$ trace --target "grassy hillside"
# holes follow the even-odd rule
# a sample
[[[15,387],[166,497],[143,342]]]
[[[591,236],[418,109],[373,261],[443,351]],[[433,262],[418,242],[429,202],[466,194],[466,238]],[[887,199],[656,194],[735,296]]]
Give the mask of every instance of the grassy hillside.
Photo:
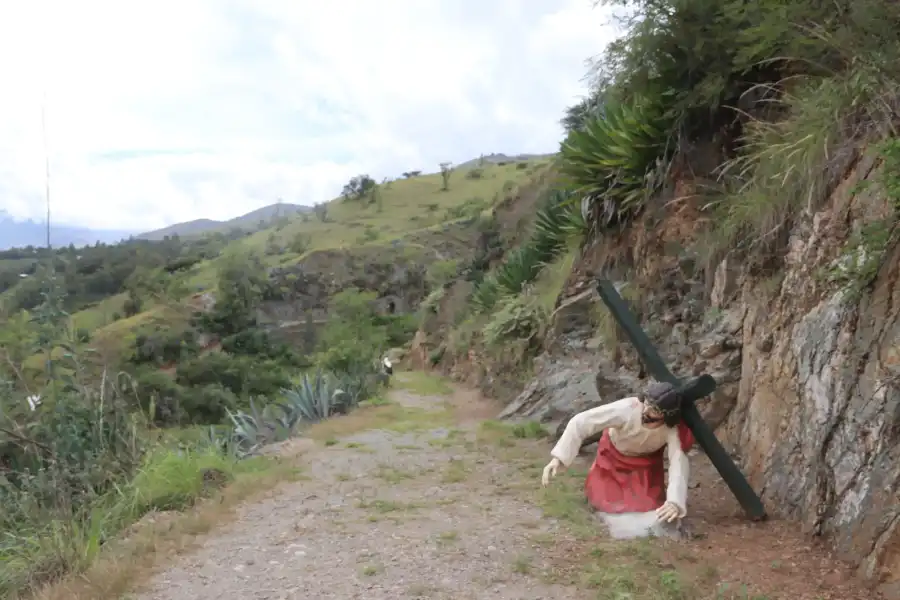
[[[176,235],[185,237],[212,232],[225,226],[224,222],[207,219],[198,219],[186,222],[179,223],[156,230],[138,235],[137,238],[147,240],[161,240],[167,237]]]
[[[272,205],[240,218],[257,222],[269,218],[271,225],[252,233],[214,233],[195,238],[185,237],[156,242],[144,240],[121,245],[82,249],[74,253],[61,249],[56,252],[61,259],[56,269],[63,277],[72,330],[105,347],[104,357],[123,345],[131,344],[139,330],[160,326],[159,305],[177,305],[202,292],[216,287],[219,266],[232,254],[249,252],[260,257],[266,267],[288,266],[302,260],[308,268],[318,271],[347,271],[343,261],[364,268],[356,256],[389,257],[392,246],[402,246],[430,261],[458,258],[472,253],[475,229],[468,225],[473,217],[490,213],[491,208],[514,196],[521,187],[545,173],[551,163],[546,160],[496,163],[485,160],[483,167],[457,168],[451,173],[446,186],[440,173],[426,174],[379,184],[360,197],[342,197],[317,207],[314,212],[299,212],[275,218],[286,207],[294,211],[295,205]],[[11,313],[36,306],[41,298],[34,273],[43,253],[23,255],[0,253],[0,284],[0,308]],[[340,251],[315,258],[318,252],[327,250]],[[33,274],[23,280],[21,273]]]
[[[273,226],[263,229],[232,242],[227,249],[256,251],[264,254],[268,266],[290,264],[316,250],[341,249],[372,245],[376,247],[409,237],[438,233],[443,224],[479,214],[497,204],[550,165],[548,159],[540,161],[511,163],[455,170],[450,176],[448,189],[444,190],[440,173],[428,174],[378,185],[371,193],[360,199],[340,198],[319,207],[315,212],[296,215]],[[216,260],[199,263],[190,272],[187,287],[193,291],[207,289],[215,282]]]
[[[443,191],[441,174],[429,174],[379,185],[376,192],[360,200],[340,199],[328,204],[324,221],[316,215],[308,215],[304,218],[294,218],[283,227],[269,228],[255,233],[240,241],[245,246],[263,249],[269,244],[289,245],[298,236],[306,236],[310,248],[330,248],[356,245],[393,238],[408,232],[467,216],[490,207],[524,181],[547,161],[533,163],[523,162],[455,170],[449,179],[449,189]]]

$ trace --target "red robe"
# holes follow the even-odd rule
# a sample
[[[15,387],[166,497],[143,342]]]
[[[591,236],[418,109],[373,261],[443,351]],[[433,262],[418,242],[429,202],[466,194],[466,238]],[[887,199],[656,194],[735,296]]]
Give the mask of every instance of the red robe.
[[[664,460],[665,446],[649,455],[637,456],[627,456],[618,451],[610,440],[606,429],[599,440],[597,455],[585,481],[585,494],[590,504],[597,511],[611,514],[648,512],[658,509],[666,500]],[[693,434],[684,423],[680,422],[677,427],[682,448],[685,453],[693,446],[694,440]]]

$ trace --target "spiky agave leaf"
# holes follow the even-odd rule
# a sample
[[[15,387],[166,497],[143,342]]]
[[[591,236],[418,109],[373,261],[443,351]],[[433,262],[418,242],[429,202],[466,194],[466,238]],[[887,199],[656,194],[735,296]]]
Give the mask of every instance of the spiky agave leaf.
[[[250,412],[239,411],[234,413],[228,409],[227,414],[234,427],[233,434],[235,441],[247,452],[251,452],[270,441],[270,434],[272,427],[267,423],[263,412],[259,411],[253,399],[250,400]]]
[[[477,311],[484,312],[491,310],[496,304],[502,295],[494,274],[490,274],[477,284],[471,296],[471,300]]]
[[[283,390],[284,402],[299,418],[309,422],[317,422],[329,417],[332,413],[332,397],[335,390],[331,377],[322,369],[317,369],[315,374],[312,378],[308,373],[304,374],[299,384],[292,389]]]
[[[586,234],[588,230],[588,224],[583,214],[580,202],[574,202],[566,207],[565,211],[563,229],[569,239]]]
[[[639,97],[630,104],[615,103],[606,105],[604,115],[586,123],[584,129],[570,132],[561,148],[561,169],[576,186],[576,190],[596,204],[596,213],[604,226],[630,218],[640,211],[652,190],[647,189],[647,174],[656,166],[657,160],[665,154],[669,131],[668,123],[659,104]]]
[[[510,294],[519,293],[526,284],[534,279],[542,266],[544,257],[534,243],[530,241],[525,245],[515,249],[508,254],[504,263],[496,271],[496,282],[503,292]]]
[[[336,388],[332,398],[335,412],[345,412],[354,407],[361,401],[366,399],[370,392],[370,373],[361,371],[350,373],[344,373],[336,377]]]
[[[568,205],[574,202],[574,198],[570,193],[557,191],[544,206],[539,209],[536,215],[532,239],[541,253],[542,262],[550,262],[557,255],[566,249],[570,233],[567,227],[567,217]]]

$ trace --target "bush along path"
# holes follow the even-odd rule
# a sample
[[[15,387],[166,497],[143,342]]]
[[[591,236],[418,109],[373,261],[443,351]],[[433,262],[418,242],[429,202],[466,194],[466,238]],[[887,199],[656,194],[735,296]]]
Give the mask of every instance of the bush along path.
[[[399,373],[386,400],[314,425],[306,439],[285,442],[275,448],[302,470],[301,479],[284,484],[266,498],[237,509],[234,522],[200,538],[198,547],[136,585],[131,600],[219,599],[223,597],[265,599],[471,599],[490,598],[516,600],[551,598],[626,600],[766,599],[789,598],[795,600],[876,598],[871,591],[859,589],[841,566],[807,545],[784,524],[772,524],[755,531],[743,524],[702,457],[695,457],[695,490],[708,498],[693,510],[713,514],[698,518],[694,539],[686,542],[651,540],[613,541],[606,538],[587,510],[580,491],[588,457],[557,479],[559,485],[541,490],[538,479],[550,449],[542,428],[534,423],[513,425],[489,420],[497,410],[475,393],[457,389],[421,373]],[[718,520],[719,532],[702,533],[706,525]]]

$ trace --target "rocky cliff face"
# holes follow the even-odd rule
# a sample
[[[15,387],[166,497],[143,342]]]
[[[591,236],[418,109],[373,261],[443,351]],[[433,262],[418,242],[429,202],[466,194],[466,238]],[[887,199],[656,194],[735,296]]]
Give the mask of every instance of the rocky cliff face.
[[[735,406],[722,428],[722,437],[740,450],[748,476],[772,508],[800,520],[809,533],[828,535],[843,557],[857,561],[867,577],[886,575],[900,578],[900,503],[897,495],[900,490],[900,298],[900,248],[895,244],[883,261],[871,288],[859,295],[821,283],[818,273],[839,263],[846,240],[870,220],[885,215],[890,207],[872,190],[853,196],[857,182],[873,176],[871,160],[860,163],[833,195],[829,205],[794,229],[783,277],[768,301],[757,285],[745,284],[734,306],[741,319],[742,350],[739,386]]]
[[[766,271],[730,260],[706,270],[695,269],[684,253],[665,251],[672,243],[685,248],[690,236],[672,215],[653,235],[643,234],[644,256],[620,282],[640,288],[635,304],[645,327],[674,371],[683,376],[707,372],[717,378],[719,390],[701,404],[701,412],[716,428],[721,441],[737,455],[743,470],[772,512],[798,520],[809,534],[826,536],[840,556],[858,565],[863,576],[900,589],[900,334],[900,247],[895,243],[875,262],[865,239],[871,223],[883,223],[892,208],[879,188],[879,166],[874,158],[861,158],[851,166],[822,207],[797,218],[779,268]],[[555,319],[556,334],[536,363],[534,380],[507,407],[503,415],[555,421],[572,412],[623,396],[644,385],[642,369],[630,349],[586,324],[600,303],[588,284],[608,246],[587,251],[574,269],[566,294],[576,299],[558,309]],[[871,284],[859,290],[847,282],[865,268],[871,269]]]
[[[425,278],[428,265],[438,259],[433,253],[418,247],[398,244],[375,248],[357,248],[345,250],[326,250],[314,252],[298,263],[273,269],[269,274],[277,297],[267,299],[259,309],[260,322],[282,325],[303,322],[309,313],[316,322],[325,319],[330,298],[342,290],[353,287],[377,293],[380,311],[384,313],[406,313],[414,309],[428,291]]]

